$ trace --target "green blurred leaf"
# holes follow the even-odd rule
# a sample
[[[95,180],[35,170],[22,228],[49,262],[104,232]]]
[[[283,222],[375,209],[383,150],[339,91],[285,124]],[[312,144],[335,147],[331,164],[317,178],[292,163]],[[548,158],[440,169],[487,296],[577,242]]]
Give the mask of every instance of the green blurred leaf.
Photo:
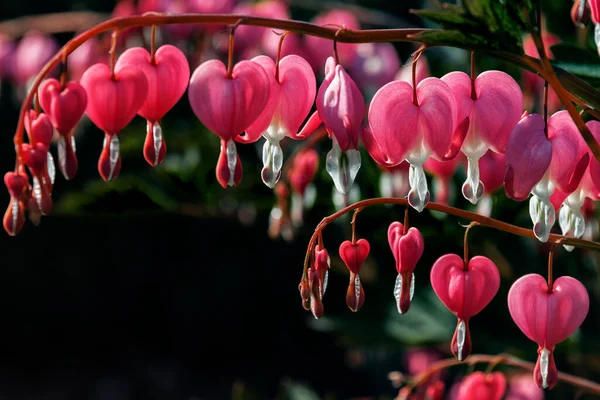
[[[411,12],[415,14],[428,19],[439,24],[446,29],[456,28],[462,26],[467,26],[476,27],[479,25],[477,21],[472,19],[465,11],[463,7],[451,5],[443,9],[430,9],[412,10]]]
[[[560,62],[576,63],[596,66],[600,66],[600,59],[597,53],[586,50],[575,44],[562,42],[551,47],[551,51],[555,61]]]

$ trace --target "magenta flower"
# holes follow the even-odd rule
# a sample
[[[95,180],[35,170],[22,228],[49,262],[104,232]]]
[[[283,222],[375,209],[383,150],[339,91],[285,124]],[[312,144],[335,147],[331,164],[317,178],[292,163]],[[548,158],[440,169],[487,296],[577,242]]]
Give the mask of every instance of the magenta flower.
[[[237,185],[241,181],[242,171],[241,162],[238,156],[234,140],[252,125],[266,107],[269,99],[270,87],[270,78],[260,64],[250,61],[241,61],[234,66],[231,76],[228,76],[226,66],[219,60],[209,60],[199,66],[194,72],[191,78],[188,91],[189,101],[194,112],[201,122],[211,131],[221,138],[221,149],[216,172],[219,183],[224,187]]]
[[[480,180],[479,165],[479,159],[490,149],[497,153],[504,153],[507,142],[512,131],[519,120],[523,109],[523,96],[520,88],[516,81],[506,73],[499,71],[486,71],[478,76],[473,83],[468,75],[462,72],[452,72],[441,78],[451,87],[457,103],[457,119],[459,124],[466,124],[468,130],[461,149],[468,162],[466,180],[462,187],[463,196],[475,205],[484,193],[484,187]]]
[[[147,120],[147,133],[143,150],[146,161],[153,166],[159,165],[164,159],[166,152],[166,145],[164,141],[163,132],[159,122],[170,109],[181,99],[187,87],[190,75],[189,65],[185,56],[182,51],[172,45],[162,45],[156,52],[153,59],[146,49],[139,47],[130,48],[123,53],[117,61],[115,68],[117,72],[122,68],[126,66],[137,68],[144,74],[148,82],[148,94],[143,104],[137,113]]]
[[[537,274],[528,274],[518,279],[512,286],[508,295],[508,303],[509,311],[515,323],[527,337],[538,344],[538,358],[533,375],[536,383],[540,388],[552,388],[557,382],[557,371],[553,356],[555,345],[563,341],[572,335],[585,319],[589,309],[589,297],[585,288],[579,281],[571,277],[564,276],[557,279],[549,286],[545,279]]]
[[[241,142],[255,142],[261,135],[265,137],[262,156],[263,160],[262,179],[268,187],[273,188],[279,179],[283,162],[283,153],[279,143],[286,136],[296,139],[305,138],[299,134],[301,124],[308,115],[314,102],[316,93],[316,79],[313,71],[307,61],[297,55],[289,55],[280,60],[278,73],[274,61],[266,56],[260,56],[251,60],[263,68],[268,76],[270,85],[268,102],[258,117],[246,130],[246,135],[236,138]]]
[[[417,85],[415,98],[413,98],[413,88],[409,83],[398,81],[391,82],[384,86],[375,94],[369,108],[369,121],[370,129],[364,129],[362,133],[363,141],[370,155],[381,165],[396,166],[406,159],[411,165],[409,177],[411,189],[408,195],[410,205],[421,212],[429,200],[429,194],[426,177],[423,168],[424,162],[431,156],[439,160],[454,158],[459,150],[462,139],[455,134],[456,122],[456,104],[452,92],[446,83],[437,78],[427,78]]]
[[[500,372],[496,372],[488,374],[477,371],[469,375],[461,382],[458,394],[458,398],[462,400],[499,400],[503,398],[507,384],[505,376]]]
[[[477,256],[470,259],[468,263],[456,254],[448,254],[439,258],[434,264],[431,270],[431,284],[436,294],[448,309],[458,317],[458,323],[451,344],[451,352],[461,361],[469,355],[472,347],[469,329],[469,320],[484,309],[497,293],[500,283],[500,276],[496,266],[490,259],[482,256]]]
[[[147,97],[148,89],[148,82],[141,70],[132,66],[124,66],[119,71],[112,74],[110,68],[105,64],[95,64],[84,73],[80,82],[87,94],[87,100],[86,113],[93,123],[105,133],[105,138],[102,152],[98,164],[99,173],[105,181],[110,181],[118,175],[121,167],[120,144],[117,134],[132,121]]]
[[[363,239],[359,239],[358,241],[354,242],[347,240],[340,245],[339,252],[341,258],[350,272],[350,280],[346,296],[347,305],[351,311],[356,312],[362,307],[365,297],[359,274],[364,262],[366,259],[370,251],[370,246],[367,240]]]
[[[333,57],[328,57],[325,67],[325,77],[317,93],[316,102],[317,111],[309,119],[299,135],[303,137],[315,130],[322,122],[333,142],[332,150],[327,154],[326,163],[326,170],[332,178],[338,192],[346,194],[352,186],[361,164],[358,142],[359,134],[362,128],[362,121],[364,117],[365,100],[357,85],[348,74],[342,65],[336,63]]]
[[[424,243],[422,235],[418,229],[412,227],[405,232],[402,223],[398,222],[393,222],[388,229],[388,241],[396,262],[396,267],[398,274],[394,289],[394,296],[396,300],[398,312],[402,314],[406,313],[410,307],[410,303],[414,294],[414,270],[424,251]]]
[[[547,241],[552,227],[555,222],[555,211],[549,199],[555,187],[565,193],[572,193],[577,188],[588,165],[590,156],[577,128],[567,111],[561,111],[548,118],[546,137],[544,119],[538,114],[526,115],[517,125],[511,135],[506,147],[505,189],[507,196],[519,201],[524,200],[532,193],[529,209],[536,237],[541,241]]]

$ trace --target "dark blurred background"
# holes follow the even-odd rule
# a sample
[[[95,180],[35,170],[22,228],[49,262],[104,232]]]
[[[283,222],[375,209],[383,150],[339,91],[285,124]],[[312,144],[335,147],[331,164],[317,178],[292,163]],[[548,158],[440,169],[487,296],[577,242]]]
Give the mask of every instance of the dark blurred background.
[[[362,273],[367,302],[358,314],[350,313],[344,302],[348,273],[336,253],[340,242],[349,237],[349,219],[342,219],[325,230],[324,241],[333,261],[329,288],[325,297],[325,316],[318,321],[302,309],[298,289],[306,246],[316,223],[336,210],[332,200],[333,185],[324,168],[329,139],[317,144],[321,166],[315,178],[316,200],[292,238],[268,237],[269,219],[277,198],[260,180],[260,145],[237,146],[244,164],[243,184],[223,191],[214,177],[219,141],[192,115],[186,95],[162,122],[169,156],[157,169],[148,166],[141,155],[146,123],[139,117],[120,135],[123,159],[121,175],[108,185],[95,170],[104,135],[87,120],[83,120],[76,138],[80,167],[77,177],[68,183],[58,174],[53,194],[55,210],[36,228],[28,223],[19,237],[0,236],[1,263],[0,274],[0,399],[79,400],[174,399],[392,399],[397,393],[398,374],[416,373],[431,359],[450,357],[449,344],[457,320],[437,299],[428,280],[431,266],[441,254],[462,252],[463,228],[457,218],[410,211],[410,223],[422,230],[427,249],[416,270],[416,295],[408,315],[398,315],[392,293],[396,274],[386,235],[388,223],[403,219],[403,207],[377,207],[363,211],[358,220],[358,236],[368,238],[372,250]],[[537,346],[520,332],[509,316],[505,298],[513,280],[531,271],[545,275],[548,248],[536,242],[477,226],[471,236],[471,255],[485,255],[495,261],[502,275],[501,290],[489,306],[471,322],[473,353],[508,353],[535,362]],[[555,350],[558,369],[597,381],[600,377],[598,257],[577,249],[571,253],[560,251],[555,262],[555,275],[573,275],[586,284],[591,298],[590,313],[579,331]],[[411,8],[440,6],[436,1],[293,1],[286,3],[293,19],[308,20],[333,8],[352,10],[363,28],[435,26],[407,12]],[[0,20],[8,20],[30,15],[74,11],[112,14],[115,1],[85,0],[1,1]],[[12,170],[14,163],[12,137],[26,84],[4,77],[0,97],[0,119],[2,123],[1,170]],[[456,69],[468,71],[468,52],[437,47],[426,52],[432,75],[439,76]],[[569,17],[570,1],[543,1],[550,30],[566,41],[579,41]],[[509,202],[501,191],[493,195],[493,217],[523,226],[530,226],[526,203]],[[361,198],[379,196],[379,170],[365,151],[357,182]],[[520,70],[482,55],[477,60],[478,69],[502,69],[520,80]],[[190,50],[206,45],[207,32],[196,32],[173,41]],[[574,398],[578,391],[561,382],[546,398]],[[473,368],[459,366],[445,376],[447,389]],[[416,48],[412,43],[393,45],[404,64]],[[218,48],[199,55],[189,52],[192,69],[205,57],[225,55]],[[60,46],[73,37],[74,32],[59,32],[51,35]],[[458,193],[465,174],[461,166],[451,182]],[[467,209],[474,208],[457,195],[451,204]],[[299,145],[288,140],[283,149],[287,156]],[[500,366],[511,377],[521,371]],[[8,195],[2,190],[3,204],[8,204]],[[535,393],[522,399],[541,398]],[[37,26],[26,26],[22,34]]]

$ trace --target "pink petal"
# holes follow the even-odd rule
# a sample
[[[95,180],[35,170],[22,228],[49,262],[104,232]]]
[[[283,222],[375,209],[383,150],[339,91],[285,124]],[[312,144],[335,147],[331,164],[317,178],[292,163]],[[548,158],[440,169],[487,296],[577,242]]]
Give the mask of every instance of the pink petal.
[[[497,153],[503,153],[513,129],[520,119],[523,109],[523,96],[520,86],[510,75],[500,71],[486,71],[476,78],[475,86],[477,95],[471,121],[473,125],[472,129],[479,134],[484,141]]]
[[[262,55],[254,58],[250,61],[257,63],[263,68],[267,75],[270,83],[269,90],[269,97],[266,105],[259,116],[257,118],[246,130],[246,135],[238,137],[237,140],[241,142],[245,142],[249,143],[257,141],[270,125],[279,102],[281,93],[280,85],[275,78],[275,62],[269,57]]]
[[[552,157],[552,146],[549,140],[545,137],[544,128],[545,124],[543,118],[537,114],[530,114],[522,119],[517,125],[513,131],[506,147],[505,160],[505,188],[507,196],[520,201],[526,199],[534,186],[541,180],[550,165]]]
[[[417,97],[419,105],[419,129],[422,134],[426,148],[430,150],[434,158],[443,159],[451,145],[454,132],[457,125],[456,105],[453,93],[448,85],[440,79],[436,78],[426,78],[417,87]]]

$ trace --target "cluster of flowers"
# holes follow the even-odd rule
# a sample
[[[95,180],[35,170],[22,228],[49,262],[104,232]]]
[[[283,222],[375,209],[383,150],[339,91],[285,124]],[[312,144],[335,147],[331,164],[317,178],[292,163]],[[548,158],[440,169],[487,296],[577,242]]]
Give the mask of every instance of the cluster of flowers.
[[[538,358],[533,376],[536,383],[540,388],[552,388],[557,382],[557,371],[553,356],[555,345],[563,341],[573,334],[585,319],[589,309],[589,297],[585,288],[577,279],[565,275],[553,281],[550,276],[548,281],[539,274],[528,274],[514,282],[508,294],[508,309],[515,323],[527,337],[538,344]],[[460,362],[471,354],[472,344],[469,328],[470,319],[481,312],[497,294],[500,284],[500,276],[496,265],[488,257],[476,256],[471,258],[465,253],[464,259],[456,254],[448,254],[440,257],[431,268],[430,279],[434,291],[441,301],[459,319],[450,346],[452,352]],[[414,270],[424,251],[424,240],[419,230],[414,227],[409,228],[399,222],[393,222],[388,228],[388,241],[396,262],[397,277],[393,291],[399,313],[404,315],[409,309],[414,293]],[[327,287],[330,258],[321,241],[313,251],[311,266],[307,271],[307,278],[301,282],[299,287],[304,309],[311,310],[316,319],[323,316],[323,298]],[[364,305],[365,294],[359,275],[363,264],[371,251],[367,239],[354,239],[342,242],[338,253],[351,274],[346,296],[347,307],[355,313]]]

